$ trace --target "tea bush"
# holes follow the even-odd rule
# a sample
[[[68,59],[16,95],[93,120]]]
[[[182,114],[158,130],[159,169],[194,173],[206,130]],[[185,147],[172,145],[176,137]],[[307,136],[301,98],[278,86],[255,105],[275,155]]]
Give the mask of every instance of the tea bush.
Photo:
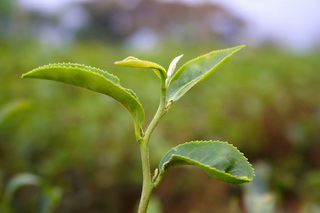
[[[122,79],[122,84],[134,89],[145,106],[150,105],[149,111],[155,111],[158,99],[151,91],[159,84],[153,74],[139,69],[135,75],[145,80],[147,85],[138,84],[136,79],[120,68],[112,65],[113,61],[118,60],[131,53],[121,47],[96,43],[83,43],[63,49],[49,50],[31,42],[29,45],[16,46],[9,43],[3,43],[1,52],[0,107],[17,100],[26,99],[38,109],[25,115],[17,115],[12,121],[0,127],[0,166],[2,185],[5,185],[10,177],[22,172],[29,172],[40,176],[52,184],[61,187],[64,193],[58,212],[98,211],[103,209],[109,212],[130,212],[135,207],[140,191],[140,166],[136,144],[127,142],[134,140],[130,118],[118,104],[111,100],[91,92],[49,82],[35,82],[21,81],[20,76],[23,72],[50,62],[68,61],[88,64],[110,70]],[[320,203],[317,187],[319,186],[316,180],[320,166],[319,151],[320,106],[319,105],[320,77],[317,72],[319,67],[318,53],[303,55],[295,55],[273,49],[255,49],[247,48],[244,52],[225,65],[223,69],[228,71],[215,73],[213,77],[208,78],[206,84],[200,84],[190,91],[188,98],[182,98],[163,120],[152,139],[160,142],[152,144],[154,169],[161,157],[170,147],[184,141],[199,139],[205,140],[213,138],[232,142],[254,162],[264,161],[271,165],[270,189],[277,193],[280,199],[280,208],[288,208],[285,204],[294,200],[302,203]],[[239,189],[229,187],[214,181],[207,185],[201,185],[207,177],[195,172],[193,177],[185,177],[182,170],[171,172],[155,194],[164,204],[164,212],[185,212],[193,208],[200,210],[224,209],[232,197],[239,197]],[[182,62],[208,51],[207,47],[183,47],[177,46],[172,48],[161,48],[155,53],[140,53],[137,57],[155,61],[166,66],[170,58],[182,53],[191,58],[181,58]],[[197,187],[204,189],[197,194],[184,197],[180,192],[196,191]],[[219,191],[215,200],[211,197],[207,199],[208,191]],[[189,199],[180,204],[175,197]],[[196,185],[192,181],[195,177],[199,180]],[[105,197],[110,197],[109,201],[105,203]],[[208,99],[203,103],[202,98]],[[151,89],[145,92],[146,87]]]

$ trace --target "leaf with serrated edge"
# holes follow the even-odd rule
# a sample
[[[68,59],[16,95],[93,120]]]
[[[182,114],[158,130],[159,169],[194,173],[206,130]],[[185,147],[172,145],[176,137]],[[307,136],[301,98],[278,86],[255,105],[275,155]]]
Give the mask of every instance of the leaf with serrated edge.
[[[186,92],[199,82],[204,79],[230,58],[233,55],[245,46],[244,45],[238,46],[231,48],[219,50],[214,51],[196,58],[188,62],[181,66],[172,78],[169,85],[168,89],[167,98],[167,102],[172,102],[176,101],[182,97]]]
[[[160,65],[156,63],[148,61],[138,59],[138,58],[131,56],[128,57],[124,59],[125,60],[115,62],[116,65],[120,65],[132,67],[143,68],[148,68],[153,70],[161,80],[161,78],[167,79],[167,73],[165,69]]]
[[[51,64],[37,68],[29,72],[22,75],[22,78],[35,78],[51,80],[57,81],[77,86],[84,88],[107,95],[113,98],[118,101],[124,106],[126,107],[131,114],[134,120],[135,124],[139,127],[143,124],[145,116],[143,108],[139,100],[135,94],[130,90],[123,87],[119,84],[119,79],[115,76],[105,71],[92,67],[84,65],[73,63],[59,63],[55,64]]]
[[[220,141],[194,141],[183,144],[177,146],[173,148],[167,152],[160,162],[159,167],[160,175],[163,175],[166,170],[171,167],[181,165],[194,165],[200,168],[214,178],[228,183],[237,184],[248,182],[252,180],[254,176],[254,172],[252,167],[242,153],[236,148],[230,144]]]

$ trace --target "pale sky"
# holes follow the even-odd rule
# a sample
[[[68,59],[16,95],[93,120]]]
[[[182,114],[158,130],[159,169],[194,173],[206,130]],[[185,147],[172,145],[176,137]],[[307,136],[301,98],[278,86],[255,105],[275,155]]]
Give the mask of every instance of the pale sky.
[[[247,38],[251,41],[259,42],[259,40],[270,39],[280,44],[280,45],[294,49],[302,49],[312,47],[315,45],[320,45],[320,0],[240,0],[160,0],[163,1],[175,1],[184,2],[190,4],[198,4],[202,2],[213,2],[222,5],[240,17],[247,21],[248,26],[247,31]],[[38,9],[46,13],[54,13],[60,10],[60,11],[68,5],[77,2],[90,2],[90,0],[18,0],[24,7],[32,9]],[[129,0],[135,2],[140,0]]]
[[[222,5],[240,17],[247,21],[248,27],[248,38],[259,42],[259,39],[263,40],[267,38],[275,41],[280,45],[294,49],[306,49],[311,48],[316,44],[320,46],[320,0],[160,0],[170,2],[176,1],[183,2],[190,4],[199,4],[203,2],[213,2]]]
[[[220,3],[236,13],[243,17],[248,21],[250,29],[249,30],[258,37],[262,37],[265,35],[273,37],[279,41],[282,45],[295,45],[296,48],[311,47],[316,42],[320,44],[320,0],[244,0],[240,1],[236,0],[212,0],[210,1]]]

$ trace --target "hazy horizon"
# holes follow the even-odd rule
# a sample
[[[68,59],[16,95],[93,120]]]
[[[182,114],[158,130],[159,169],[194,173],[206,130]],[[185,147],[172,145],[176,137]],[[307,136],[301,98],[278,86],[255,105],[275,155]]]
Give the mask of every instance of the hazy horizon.
[[[187,4],[200,4],[206,2],[210,2],[221,5],[237,16],[244,20],[247,26],[245,32],[244,42],[250,42],[253,44],[270,40],[280,46],[291,49],[304,50],[313,48],[320,45],[320,15],[319,11],[320,7],[320,2],[316,0],[307,0],[303,1],[297,0],[284,0],[280,1],[274,0],[262,0],[258,1],[250,0],[239,1],[235,0],[200,0],[196,1],[192,0],[178,0],[178,2],[183,2]],[[91,2],[88,0],[45,0],[41,1],[33,0],[18,0],[19,3],[25,8],[51,14],[61,10],[71,4],[78,2]],[[177,2],[177,0],[160,0],[158,1]],[[135,0],[134,2],[139,2],[139,0]]]

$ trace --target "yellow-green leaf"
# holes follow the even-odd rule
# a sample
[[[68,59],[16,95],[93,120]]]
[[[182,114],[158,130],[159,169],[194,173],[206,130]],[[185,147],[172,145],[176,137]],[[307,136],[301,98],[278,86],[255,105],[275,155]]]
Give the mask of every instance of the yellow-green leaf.
[[[138,59],[138,58],[131,56],[128,57],[124,59],[125,60],[115,62],[116,65],[120,65],[132,67],[143,68],[147,68],[151,69],[157,74],[160,79],[166,79],[167,77],[167,73],[165,69],[160,65],[156,63],[148,61]]]
[[[210,74],[212,73],[220,66],[229,59],[237,52],[245,46],[244,45],[238,46],[231,48],[219,50],[214,51],[196,58],[186,63],[181,67],[178,70],[174,75],[169,83],[168,91],[167,96],[167,102],[172,102],[176,101],[182,97],[186,92],[199,82],[204,79]]]
[[[79,64],[71,63],[59,63],[55,64],[51,64],[37,68],[29,72],[22,75],[22,78],[32,78],[45,79],[57,81],[77,86],[110,96],[121,103],[122,105],[126,107],[131,114],[135,123],[136,128],[140,128],[144,121],[145,116],[143,108],[138,98],[134,93],[134,92],[121,86],[117,77],[105,71],[92,67]]]

